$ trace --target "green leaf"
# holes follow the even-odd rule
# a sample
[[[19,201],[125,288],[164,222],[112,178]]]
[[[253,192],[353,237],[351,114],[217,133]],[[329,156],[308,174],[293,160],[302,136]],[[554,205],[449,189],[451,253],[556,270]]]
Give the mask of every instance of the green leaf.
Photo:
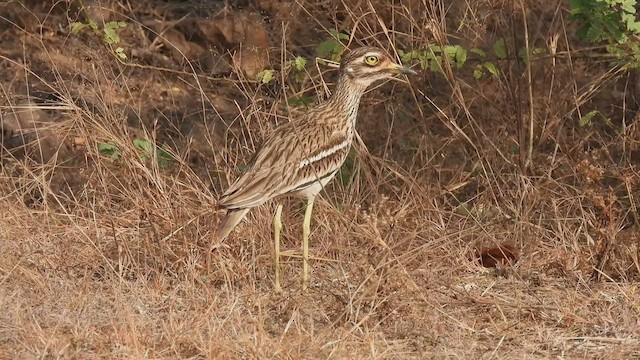
[[[452,59],[456,59],[457,49],[460,46],[455,46],[447,45],[446,47],[445,45],[444,51],[447,56]]]
[[[123,60],[127,59],[127,56],[122,47],[117,47],[114,51],[119,58]]]
[[[106,23],[103,30],[104,34],[104,42],[110,45],[120,42],[120,38],[117,32],[118,29],[126,27],[128,25],[122,21],[112,21],[107,23]]]
[[[472,53],[477,55],[482,58],[484,58],[486,57],[486,53],[483,49],[477,48],[473,48],[469,50]]]
[[[467,50],[461,46],[456,46],[455,59],[459,69],[461,67],[466,63],[467,57]]]
[[[407,52],[401,51],[398,52],[403,63],[408,63],[417,58],[417,53],[415,50]]]
[[[158,164],[161,168],[165,168],[169,166],[171,161],[174,159],[174,156],[167,150],[161,147],[158,147],[156,151],[156,155]]]
[[[432,58],[431,53],[427,53],[426,51],[417,54],[417,57],[420,62],[420,65],[422,69],[426,69],[430,68],[430,62],[432,61],[431,58]]]
[[[307,59],[301,56],[297,56],[294,60],[294,66],[297,71],[301,71],[304,70],[307,62]]]
[[[349,40],[350,36],[348,34],[342,33],[337,30],[333,29],[329,29],[329,31],[331,35],[339,40]]]
[[[76,34],[83,30],[84,29],[90,25],[84,23],[78,22],[73,22],[71,25],[71,33]]]
[[[333,61],[340,61],[340,54],[345,47],[338,41],[334,39],[330,39],[324,41],[320,43],[316,49],[316,53],[320,56],[318,57],[329,58]]]
[[[112,142],[107,142],[109,143],[101,143],[97,146],[99,154],[105,156],[114,160],[118,159],[120,157],[118,148],[116,144]]]
[[[137,149],[142,151],[151,152],[153,148],[153,147],[152,143],[148,140],[144,139],[134,139],[133,143],[136,148]]]
[[[631,14],[635,14],[636,13],[635,4],[636,6],[636,1],[634,0],[620,0],[619,2],[622,10]]]
[[[593,110],[582,116],[579,120],[579,125],[580,127],[584,127],[592,124],[593,117],[594,118],[600,112],[597,110]]]
[[[442,72],[442,67],[441,63],[442,59],[441,56],[435,56],[437,57],[433,60],[429,61],[429,69],[433,72]]]
[[[493,47],[493,51],[497,58],[501,60],[502,60],[506,59],[508,55],[507,54],[505,42],[504,38],[500,38],[494,43]]]
[[[590,24],[592,25],[588,26],[585,34],[586,39],[592,42],[599,42],[604,40],[604,31],[602,27],[598,24]]]
[[[267,69],[263,70],[257,74],[256,75],[256,79],[260,81],[264,84],[268,83],[273,79],[275,74],[275,70],[271,69]]]
[[[333,61],[340,61],[341,55],[340,55],[345,48],[339,40],[349,40],[349,35],[339,32],[333,29],[328,29],[334,38],[326,40],[319,44],[315,51],[319,57],[325,58],[329,58]]]
[[[88,24],[92,29],[93,31],[97,32],[99,29],[97,23],[94,19],[90,19],[88,20]]]
[[[330,57],[338,43],[335,39],[330,39],[324,41],[317,46],[316,51],[317,55],[320,57],[325,58]]]
[[[606,47],[607,52],[612,55],[618,57],[623,57],[627,54],[626,53],[620,46],[620,45],[615,44],[617,45],[610,45]]]
[[[116,29],[123,28],[127,27],[127,23],[123,21],[112,21],[105,24],[105,27],[110,27]]]
[[[133,142],[135,148],[137,149],[142,160],[145,161],[149,160],[152,156],[153,154],[153,150],[154,146],[153,145],[150,141],[143,139],[135,139]]]
[[[490,72],[493,76],[498,77],[499,73],[499,71],[493,62],[486,62],[481,65]]]
[[[145,161],[152,159],[156,161],[160,167],[165,168],[170,165],[170,161],[174,159],[174,156],[167,150],[161,147],[157,147],[154,143],[148,140],[144,139],[135,139],[133,142],[135,148],[137,149],[141,159]],[[155,152],[155,159],[154,156],[154,150]]]
[[[473,77],[477,80],[479,80],[483,75],[482,67],[480,66],[478,66],[473,72]]]

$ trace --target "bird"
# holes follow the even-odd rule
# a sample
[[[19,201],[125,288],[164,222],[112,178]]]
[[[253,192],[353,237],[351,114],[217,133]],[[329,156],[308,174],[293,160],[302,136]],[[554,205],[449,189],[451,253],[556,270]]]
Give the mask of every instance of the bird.
[[[309,280],[309,245],[310,229],[314,200],[326,184],[330,182],[346,159],[354,139],[357,114],[360,101],[366,89],[376,81],[393,77],[400,74],[415,75],[416,71],[396,63],[382,48],[366,46],[354,49],[343,55],[340,62],[339,73],[333,94],[326,100],[310,107],[304,114],[278,127],[270,134],[266,136],[262,144],[255,153],[246,170],[222,195],[218,202],[218,207],[226,210],[226,214],[213,235],[211,250],[215,249],[230,233],[252,208],[259,206],[272,199],[287,196],[307,199],[303,223],[302,256],[303,262],[302,289],[306,291]],[[280,278],[280,239],[282,204],[278,204],[273,220],[275,255],[275,273],[274,286],[276,291],[281,291]]]

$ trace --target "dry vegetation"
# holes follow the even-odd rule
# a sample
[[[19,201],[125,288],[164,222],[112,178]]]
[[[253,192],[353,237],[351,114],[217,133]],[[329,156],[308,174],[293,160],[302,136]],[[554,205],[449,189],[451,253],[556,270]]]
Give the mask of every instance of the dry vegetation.
[[[92,31],[70,32],[70,22],[85,20],[78,2],[0,1],[0,102],[4,129],[0,188],[0,359],[276,358],[391,359],[424,358],[608,358],[640,358],[640,250],[638,221],[640,132],[637,74],[621,71],[598,58],[598,51],[577,40],[564,1],[272,1],[187,2],[84,0],[91,16],[101,23],[118,19],[128,25],[118,31],[127,59],[122,63]],[[310,60],[302,84],[278,71],[274,80],[264,85],[253,78],[264,68],[280,69],[298,54],[313,60],[317,45],[330,37],[329,28],[353,35],[353,44],[377,44],[391,51],[421,49],[435,43],[490,48],[500,36],[513,45],[555,49],[555,54],[526,65],[514,56],[496,61],[501,76],[473,79],[471,62],[460,69],[446,67],[444,75],[422,70],[410,83],[387,82],[365,94],[358,125],[363,142],[317,203],[313,220],[311,289],[300,292],[300,262],[294,258],[284,266],[284,294],[273,293],[272,203],[257,210],[226,240],[229,247],[208,255],[209,240],[221,214],[215,210],[216,198],[240,170],[265,133],[298,109],[287,106],[287,98],[301,95],[325,97],[336,71]],[[285,199],[285,246],[295,250],[301,239],[302,203]],[[175,158],[165,167],[140,155],[132,140],[145,139],[165,147]],[[595,108],[612,120],[579,127],[579,116]],[[117,160],[97,151],[106,142],[119,147]],[[532,156],[528,163],[529,123],[533,124]],[[491,256],[510,259],[486,269]]]

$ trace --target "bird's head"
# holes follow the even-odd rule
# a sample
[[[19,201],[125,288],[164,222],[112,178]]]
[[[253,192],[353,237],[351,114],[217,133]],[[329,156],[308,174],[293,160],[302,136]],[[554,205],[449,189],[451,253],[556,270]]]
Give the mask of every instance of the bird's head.
[[[376,47],[361,47],[351,51],[344,56],[340,64],[341,72],[347,76],[352,80],[366,86],[378,80],[392,77],[398,74],[416,75],[416,72],[408,68],[393,62],[391,58],[381,49]]]

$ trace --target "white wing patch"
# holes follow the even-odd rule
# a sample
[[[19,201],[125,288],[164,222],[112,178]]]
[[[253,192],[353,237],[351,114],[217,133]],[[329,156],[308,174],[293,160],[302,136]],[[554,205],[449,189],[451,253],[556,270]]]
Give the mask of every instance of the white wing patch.
[[[311,164],[329,156],[344,148],[348,147],[351,142],[347,137],[343,142],[332,147],[328,149],[324,150],[313,156],[308,157],[300,162],[299,167],[301,169]]]

